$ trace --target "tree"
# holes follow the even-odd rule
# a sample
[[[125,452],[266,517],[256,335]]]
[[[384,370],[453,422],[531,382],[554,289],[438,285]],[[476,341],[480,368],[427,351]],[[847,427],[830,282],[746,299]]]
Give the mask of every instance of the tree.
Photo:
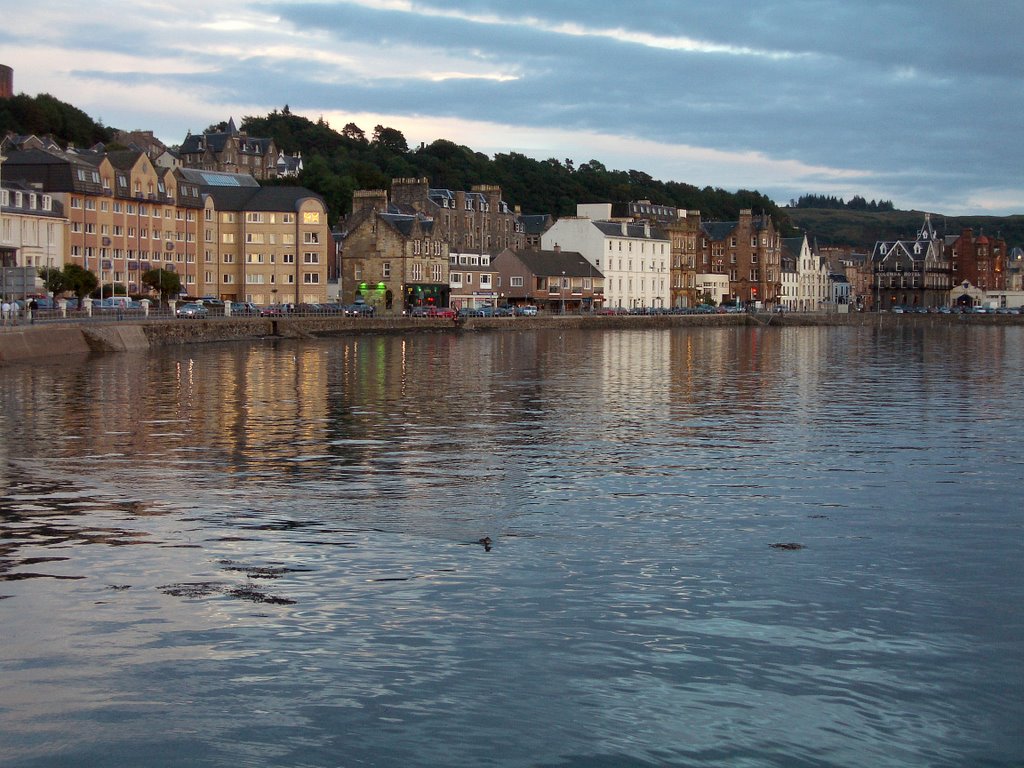
[[[181,290],[181,283],[180,276],[175,272],[162,269],[152,269],[145,272],[141,278],[141,282],[154,290],[159,292],[161,301],[166,301],[170,295],[177,295]]]
[[[80,307],[83,299],[94,291],[99,286],[99,280],[94,273],[76,264],[66,264],[63,269],[64,290],[73,292],[78,299]]]
[[[42,279],[44,288],[55,297],[67,290],[64,273],[60,270],[50,267],[39,269],[39,277]]]
[[[404,154],[408,152],[408,146],[405,138],[401,131],[393,128],[376,125],[371,143],[382,149],[398,154]]]
[[[357,141],[361,143],[366,143],[366,137],[365,133],[358,125],[353,122],[349,122],[342,129],[341,134],[346,138]]]

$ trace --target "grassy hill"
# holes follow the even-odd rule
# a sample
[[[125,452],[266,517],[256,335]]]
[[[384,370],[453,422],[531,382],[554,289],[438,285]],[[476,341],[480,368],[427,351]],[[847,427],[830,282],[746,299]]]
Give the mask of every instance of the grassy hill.
[[[914,237],[924,220],[925,213],[921,211],[868,212],[832,209],[784,208],[783,212],[788,216],[790,223],[818,241],[819,245],[848,245],[860,250],[870,250],[876,241]],[[932,213],[931,218],[936,230],[950,234],[959,234],[964,227],[971,227],[976,235],[980,232],[990,235],[998,235],[1005,239],[1009,248],[1024,245],[1024,215],[1003,217],[983,216],[946,216]]]

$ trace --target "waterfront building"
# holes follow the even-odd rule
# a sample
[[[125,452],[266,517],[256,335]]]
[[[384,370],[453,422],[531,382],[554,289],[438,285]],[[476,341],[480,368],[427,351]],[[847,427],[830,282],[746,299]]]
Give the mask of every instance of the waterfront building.
[[[781,239],[770,217],[766,213],[755,217],[751,209],[740,210],[739,221],[703,222],[700,242],[698,272],[729,275],[730,294],[726,298],[726,303],[777,302],[781,289]]]
[[[214,296],[226,301],[245,301],[260,304],[293,303],[319,303],[326,300],[328,262],[334,248],[324,200],[303,186],[222,186],[210,184],[202,187],[203,212],[202,225],[203,256],[196,295]]]
[[[408,215],[421,215],[434,220],[435,235],[447,243],[449,252],[487,254],[494,255],[507,248],[518,250],[525,247],[526,241],[523,223],[512,208],[503,200],[501,187],[493,185],[474,185],[470,192],[430,187],[428,178],[396,178],[391,181],[390,202],[391,212]]]
[[[975,237],[971,228],[964,228],[959,236],[946,236],[946,252],[952,266],[952,280],[955,285],[966,281],[983,291],[1002,291],[1007,289],[1006,278],[1007,258],[1008,254],[1006,242],[1000,237],[989,237],[981,233]]]
[[[0,283],[0,297],[13,297],[42,293],[43,289],[38,273],[41,268],[63,269],[64,247],[67,224],[62,205],[51,196],[23,183],[3,181],[0,169]]]
[[[515,306],[532,305],[543,311],[554,313],[588,313],[602,309],[605,302],[605,277],[582,253],[557,247],[550,250],[505,250],[493,260],[491,266],[496,274],[497,291],[505,297],[507,303]]]
[[[796,311],[800,309],[800,290],[799,273],[797,267],[803,245],[807,242],[805,237],[782,238],[781,263],[781,286],[778,304],[787,310]]]
[[[670,241],[671,253],[671,272],[670,305],[675,308],[695,307],[701,303],[701,298],[705,292],[702,287],[709,281],[705,274],[698,281],[698,242],[701,235],[701,216],[698,210],[688,211],[677,211],[677,217],[665,226],[665,231]],[[712,280],[713,285],[717,285],[717,281]]]
[[[455,309],[466,308],[477,308],[483,306],[500,306],[506,304],[506,295],[499,287],[492,265],[492,258],[489,254],[465,253],[453,253],[449,253],[449,280],[450,306]]]
[[[669,307],[671,299],[671,243],[665,231],[649,222],[634,222],[630,220],[594,220],[585,216],[560,218],[542,237],[541,242],[545,251],[553,252],[557,250],[578,252],[598,272],[602,274],[604,282],[604,306],[626,309]]]
[[[876,242],[871,255],[871,261],[874,278],[875,308],[887,310],[895,306],[912,307],[937,307],[946,305],[953,286],[953,272],[950,252],[945,249],[943,239],[933,227],[929,214],[925,214],[925,220],[915,238],[909,239]]]
[[[437,226],[435,220],[421,212],[404,213],[389,204],[387,190],[360,190],[353,194],[353,209],[340,236],[340,278],[343,300],[347,302],[360,298],[376,307],[380,311],[399,311],[421,305],[445,307],[450,305],[449,245],[447,239]]]

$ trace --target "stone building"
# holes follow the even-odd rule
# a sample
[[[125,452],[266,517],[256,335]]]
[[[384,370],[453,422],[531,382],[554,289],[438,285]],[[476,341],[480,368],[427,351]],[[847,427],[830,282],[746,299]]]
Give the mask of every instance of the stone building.
[[[360,190],[353,194],[353,212],[346,222],[340,248],[340,272],[341,298],[346,303],[360,298],[381,311],[399,312],[423,305],[445,307],[450,304],[449,270],[449,243],[433,218],[419,211],[405,212],[390,204],[386,190]]]
[[[231,173],[247,173],[260,180],[278,177],[280,154],[273,139],[251,137],[237,128],[232,117],[229,121],[225,131],[187,135],[178,152],[183,167]]]
[[[887,311],[895,306],[908,307],[938,307],[947,305],[950,290],[954,284],[952,262],[944,246],[943,238],[934,229],[929,214],[925,214],[924,223],[914,239],[908,239],[876,242],[871,255],[871,262],[874,279],[874,308]]]
[[[781,291],[781,239],[767,213],[755,217],[749,208],[740,211],[739,221],[702,223],[697,273],[725,274],[729,277],[730,293],[725,299],[726,303],[777,302]]]
[[[470,192],[431,188],[427,178],[397,178],[392,180],[390,202],[395,212],[408,215],[421,214],[434,220],[437,236],[444,240],[453,252],[495,255],[506,248],[521,249],[526,245],[524,227],[515,212],[502,198],[501,187],[492,185],[476,185]]]
[[[691,308],[700,305],[703,292],[698,277],[698,244],[701,233],[701,216],[699,211],[680,211],[678,217],[664,228],[671,244],[671,288],[670,305],[676,308]]]

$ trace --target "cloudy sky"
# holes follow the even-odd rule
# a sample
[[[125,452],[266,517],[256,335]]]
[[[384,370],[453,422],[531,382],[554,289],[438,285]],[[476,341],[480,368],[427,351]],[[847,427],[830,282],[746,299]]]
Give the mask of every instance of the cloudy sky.
[[[897,206],[950,214],[1024,214],[1024,73],[1021,61],[1024,3],[992,0],[783,0],[698,2],[665,0],[251,0],[241,3],[147,0],[48,0],[19,6],[0,27],[0,62],[15,69],[15,92],[52,94],[116,128],[153,130],[168,145],[219,121],[283,108],[340,127],[352,120],[369,133],[377,123],[402,130],[411,146],[444,137],[488,154],[514,151],[542,159],[600,160],[609,168],[642,170],[657,178],[730,189],[757,189],[781,203],[807,192],[892,200]]]

